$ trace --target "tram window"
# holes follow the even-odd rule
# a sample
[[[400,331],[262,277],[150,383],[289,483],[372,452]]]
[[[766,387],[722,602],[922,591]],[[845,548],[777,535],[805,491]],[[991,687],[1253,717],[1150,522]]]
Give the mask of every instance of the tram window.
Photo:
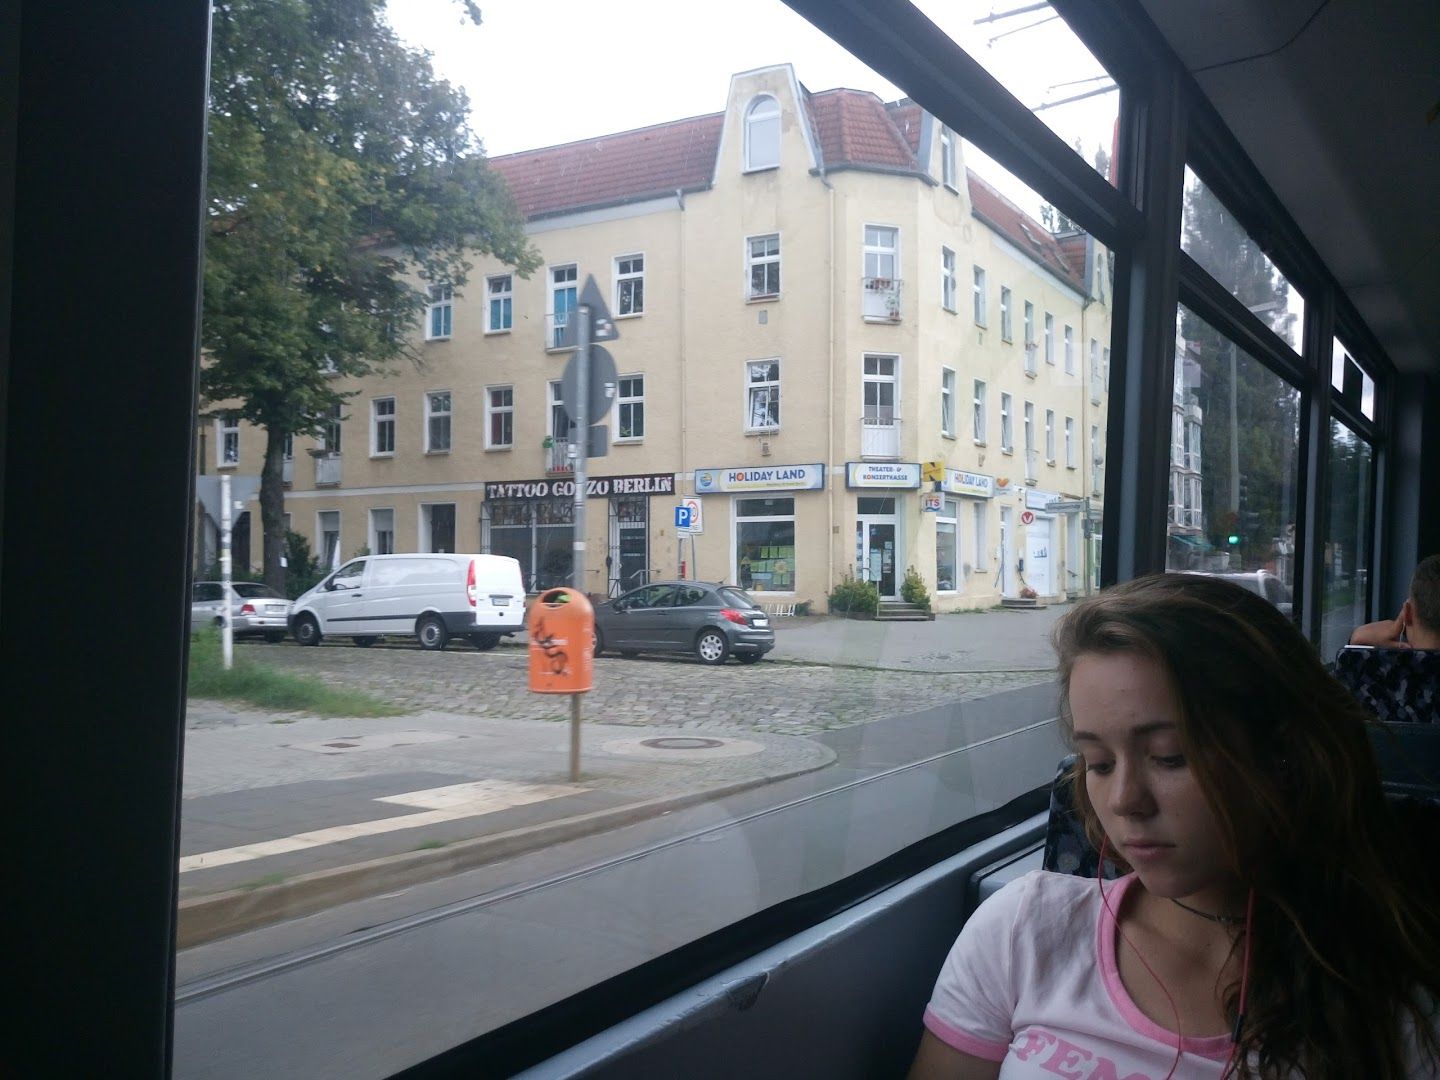
[[[1264,596],[1267,582],[1271,577],[1293,593],[1297,504],[1300,393],[1191,310],[1181,305],[1178,314],[1170,464],[1171,500],[1167,521],[1167,570],[1221,574]]]
[[[1218,197],[1187,167],[1182,217],[1182,249],[1298,353],[1304,326],[1305,300],[1238,222]]]
[[[1332,418],[1330,428],[1328,502],[1324,545],[1322,549],[1324,590],[1322,596],[1321,656],[1328,661],[1346,644],[1353,629],[1368,620],[1368,582],[1373,526],[1372,445],[1340,421]]]

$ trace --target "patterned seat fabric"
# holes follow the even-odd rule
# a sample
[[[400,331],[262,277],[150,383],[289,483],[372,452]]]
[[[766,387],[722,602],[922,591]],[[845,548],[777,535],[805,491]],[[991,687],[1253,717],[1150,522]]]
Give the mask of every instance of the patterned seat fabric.
[[[1365,706],[1383,721],[1433,723],[1440,722],[1440,650],[1410,650],[1346,646],[1336,656],[1334,675]]]
[[[1092,878],[1096,877],[1100,861],[1099,854],[1087,837],[1074,803],[1072,770],[1079,757],[1072,754],[1061,760],[1052,786],[1043,860],[1044,870]],[[1119,872],[1111,860],[1106,858],[1104,878],[1109,879],[1117,877]]]

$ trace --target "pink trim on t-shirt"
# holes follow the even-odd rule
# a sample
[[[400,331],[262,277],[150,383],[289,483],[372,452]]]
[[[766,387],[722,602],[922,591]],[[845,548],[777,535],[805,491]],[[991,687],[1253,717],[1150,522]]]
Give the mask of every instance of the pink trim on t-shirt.
[[[957,1050],[988,1061],[999,1062],[1005,1059],[1009,1049],[1009,1043],[1001,1042],[994,1042],[976,1037],[961,1030],[948,1023],[927,1006],[923,1018],[925,1026],[943,1042]]]
[[[1132,1000],[1121,979],[1118,968],[1116,923],[1110,914],[1119,912],[1129,888],[1138,880],[1132,872],[1110,883],[1105,892],[1109,907],[1101,903],[1097,928],[1097,950],[1104,983],[1113,1002],[1127,1023],[1138,1033],[1172,1047],[1178,1046],[1182,1051],[1221,1061],[1226,1060],[1231,1052],[1229,1033],[1206,1037],[1181,1036],[1161,1026],[1145,1015]]]

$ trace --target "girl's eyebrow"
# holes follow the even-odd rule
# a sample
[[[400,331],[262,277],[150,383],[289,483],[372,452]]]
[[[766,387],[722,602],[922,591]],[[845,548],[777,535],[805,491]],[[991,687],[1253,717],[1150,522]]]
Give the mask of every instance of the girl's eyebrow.
[[[1158,720],[1145,723],[1137,726],[1128,732],[1128,737],[1132,738],[1143,737],[1162,730],[1177,728],[1173,721]],[[1076,729],[1072,734],[1072,738],[1078,741],[1086,741],[1101,742],[1100,737],[1093,733]]]

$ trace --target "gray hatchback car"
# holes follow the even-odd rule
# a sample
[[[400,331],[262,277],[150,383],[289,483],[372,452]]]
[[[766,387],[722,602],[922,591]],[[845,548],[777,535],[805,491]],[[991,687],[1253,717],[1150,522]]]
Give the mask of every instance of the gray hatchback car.
[[[651,651],[691,652],[704,664],[721,665],[732,655],[744,663],[754,663],[774,647],[775,637],[768,615],[741,589],[729,585],[682,580],[655,582],[598,605],[595,610],[596,632],[595,655],[607,649],[628,656]]]

